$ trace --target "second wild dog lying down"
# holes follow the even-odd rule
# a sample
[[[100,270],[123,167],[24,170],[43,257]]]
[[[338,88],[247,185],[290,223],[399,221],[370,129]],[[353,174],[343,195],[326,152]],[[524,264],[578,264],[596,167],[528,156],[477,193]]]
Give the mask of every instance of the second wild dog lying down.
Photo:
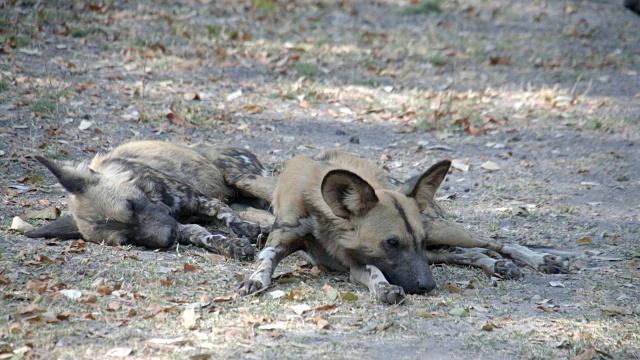
[[[267,206],[271,201],[274,180],[266,177],[268,172],[254,155],[243,149],[231,147],[197,144],[188,147],[160,141],[136,141],[119,146],[109,153],[95,156],[89,165],[83,163],[75,167],[65,166],[39,156],[34,157],[49,169],[70,194],[69,203],[70,216],[61,218],[41,228],[25,234],[30,237],[83,238],[87,241],[112,245],[132,244],[153,248],[169,248],[177,241],[184,244],[193,244],[224,255],[241,260],[252,260],[254,252],[250,242],[255,240],[262,231],[259,225],[242,219],[228,207],[229,202],[253,200]],[[198,220],[212,221],[225,227],[240,238],[211,233],[197,224],[182,224]]]
[[[240,294],[245,295],[265,289],[271,284],[271,277],[278,263],[287,256],[299,250],[304,251],[311,262],[336,271],[349,271],[355,281],[367,285],[380,301],[387,303],[398,303],[405,297],[405,293],[422,294],[434,289],[436,285],[428,263],[441,262],[480,266],[485,265],[500,275],[517,279],[522,275],[513,262],[505,259],[494,259],[481,253],[449,254],[425,251],[428,245],[444,245],[466,247],[479,247],[496,251],[523,262],[541,271],[564,272],[568,269],[568,259],[535,252],[523,246],[481,239],[456,224],[446,221],[441,210],[434,201],[434,196],[450,167],[450,161],[441,161],[423,173],[410,179],[400,187],[396,187],[376,164],[371,161],[336,151],[324,151],[314,159],[303,156],[296,157],[289,161],[279,178],[273,198],[275,218],[265,249],[260,253],[258,269],[241,285]]]

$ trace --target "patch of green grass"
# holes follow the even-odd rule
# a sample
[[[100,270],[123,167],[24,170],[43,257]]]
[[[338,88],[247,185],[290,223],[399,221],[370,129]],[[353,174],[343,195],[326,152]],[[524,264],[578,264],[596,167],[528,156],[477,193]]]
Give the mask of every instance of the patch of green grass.
[[[94,29],[86,28],[71,28],[69,32],[70,35],[75,38],[81,38],[85,37],[94,31],[92,30]]]
[[[0,80],[0,92],[4,92],[5,91],[9,88],[9,83],[4,80]]]
[[[366,79],[358,79],[355,81],[356,85],[369,87],[374,88],[381,86],[381,82],[374,78],[368,78]]]
[[[322,73],[321,72],[317,64],[311,63],[305,63],[299,62],[294,64],[291,68],[296,71],[297,71],[299,75],[304,76],[310,77],[319,75]]]
[[[73,13],[69,11],[52,8],[46,8],[37,12],[37,20],[44,23],[48,24],[52,24],[58,22],[65,22],[69,21],[73,19]]]
[[[404,14],[413,15],[425,14],[436,13],[442,13],[442,6],[446,0],[423,0],[418,3],[414,5],[408,7],[404,10]]]
[[[268,94],[267,97],[271,99],[275,99],[292,100],[296,99],[296,95],[290,90],[289,89],[286,93],[276,92]]]
[[[17,48],[24,47],[28,46],[30,43],[30,37],[26,35],[16,35],[9,38],[9,44],[13,47]]]
[[[48,99],[36,99],[29,104],[29,108],[33,111],[37,113],[52,113],[56,108],[56,104],[52,101]]]
[[[263,12],[267,14],[271,14],[274,12],[275,8],[274,1],[272,0],[255,0],[253,6],[257,11]]]

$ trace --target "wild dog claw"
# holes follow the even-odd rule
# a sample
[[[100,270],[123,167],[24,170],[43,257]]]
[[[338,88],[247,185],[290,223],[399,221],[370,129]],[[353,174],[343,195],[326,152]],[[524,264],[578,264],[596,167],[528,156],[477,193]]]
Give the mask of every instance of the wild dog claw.
[[[255,250],[248,239],[239,238],[234,240],[230,241],[225,252],[228,257],[236,260],[243,261],[252,261],[254,257]]]
[[[494,272],[499,275],[507,279],[517,280],[521,278],[523,275],[520,269],[511,260],[501,259],[495,263],[494,268]]]
[[[569,265],[570,263],[569,258],[561,256],[551,255],[545,255],[544,258],[544,263],[539,265],[538,270],[546,273],[555,274],[563,274],[569,272]]]
[[[249,295],[257,292],[263,289],[264,286],[261,281],[248,279],[245,283],[241,285],[239,292],[240,295],[243,296]]]
[[[405,293],[402,287],[394,285],[388,284],[379,284],[376,288],[375,293],[378,300],[383,303],[392,305],[401,303],[406,297]]]

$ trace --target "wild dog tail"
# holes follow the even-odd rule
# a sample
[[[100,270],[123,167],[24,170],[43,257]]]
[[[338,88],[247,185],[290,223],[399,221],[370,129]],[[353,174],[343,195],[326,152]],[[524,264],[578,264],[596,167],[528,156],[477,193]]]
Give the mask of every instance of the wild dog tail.
[[[26,233],[25,236],[32,238],[57,238],[61,240],[82,239],[82,235],[79,231],[72,216],[63,216],[44,226]]]

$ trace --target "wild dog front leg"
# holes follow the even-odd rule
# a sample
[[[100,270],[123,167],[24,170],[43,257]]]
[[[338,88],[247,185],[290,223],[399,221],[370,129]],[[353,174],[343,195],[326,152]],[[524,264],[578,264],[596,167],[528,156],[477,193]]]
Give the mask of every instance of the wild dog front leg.
[[[381,271],[376,267],[372,265],[363,266],[355,265],[350,267],[350,273],[351,279],[368,287],[371,293],[375,295],[380,302],[388,304],[400,304],[405,298],[405,294],[402,287],[390,284],[386,279]]]
[[[217,219],[224,222],[235,234],[249,238],[254,243],[262,231],[259,225],[249,221],[244,220],[237,215],[227,204],[218,199],[201,199],[199,210],[203,214]]]
[[[303,238],[306,234],[306,229],[299,225],[292,226],[282,225],[276,220],[273,226],[265,247],[258,256],[259,260],[258,268],[241,287],[239,292],[242,296],[260,291],[270,286],[271,282],[271,277],[280,261],[296,251],[301,250]]]
[[[452,253],[442,253],[429,251],[425,251],[425,255],[429,264],[453,264],[471,266],[471,265],[479,267],[486,266],[497,274],[505,278],[516,280],[521,278],[523,274],[519,268],[511,261],[507,259],[496,259],[481,253],[464,253],[460,254]]]
[[[179,243],[199,246],[212,252],[226,256],[241,261],[251,261],[254,257],[254,249],[249,240],[242,238],[231,238],[221,234],[212,234],[204,228],[195,224],[189,224],[187,225],[179,224],[180,235],[179,238]]]

